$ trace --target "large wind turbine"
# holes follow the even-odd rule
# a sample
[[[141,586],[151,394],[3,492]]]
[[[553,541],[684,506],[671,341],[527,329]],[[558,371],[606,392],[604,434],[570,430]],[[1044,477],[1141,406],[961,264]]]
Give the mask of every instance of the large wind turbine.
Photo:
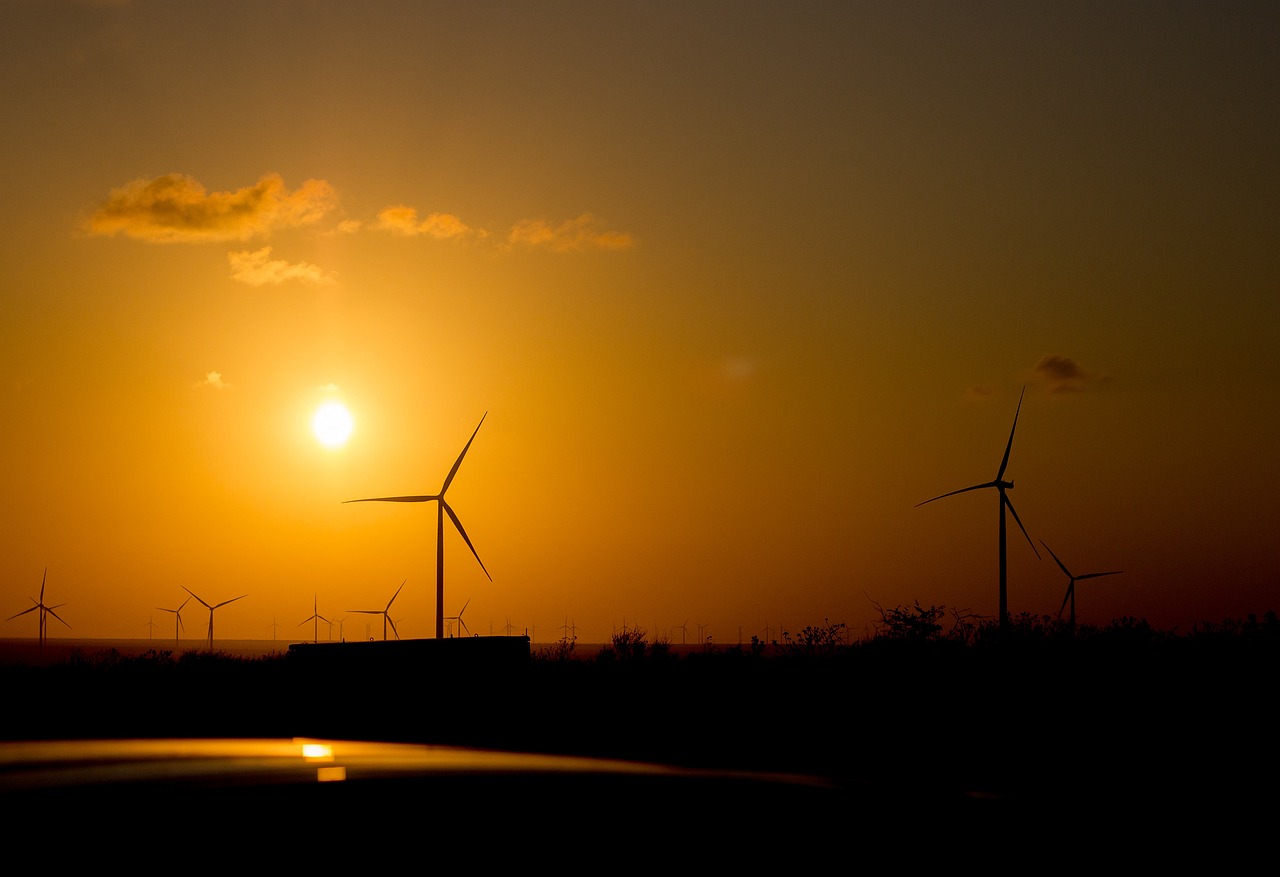
[[[208,647],[211,651],[213,647],[213,622],[214,610],[228,604],[244,598],[247,594],[212,605],[209,604],[189,589],[183,586],[183,588],[209,610],[208,637]]]
[[[176,609],[170,609],[162,607],[156,607],[161,611],[171,612],[175,614],[175,648],[178,644],[180,631],[184,628],[180,613],[182,609],[189,601],[192,597],[188,596]]]
[[[347,610],[355,613],[382,615],[384,619],[384,642],[387,638],[387,626],[390,624],[392,631],[399,640],[398,630],[396,629],[394,621],[390,619],[389,612],[392,604],[408,580],[404,580],[383,610]]]
[[[66,604],[57,604],[53,606],[49,606],[44,603],[45,586],[47,578],[47,566],[42,577],[39,601],[30,597],[35,605],[6,619],[11,620],[34,611],[38,611],[38,637],[39,647],[43,648],[46,636],[47,623],[45,615],[51,615],[69,628],[69,624],[58,615],[55,610]]]
[[[1070,601],[1070,610],[1069,621],[1070,627],[1074,630],[1076,617],[1075,608],[1075,593],[1074,588],[1076,581],[1081,580],[1111,575],[1120,574],[1122,570],[1073,575],[1047,544],[1040,540],[1045,546],[1057,564],[1070,581],[1065,595],[1063,603],[1058,612],[1059,619],[1062,611]]]
[[[488,578],[492,580],[477,553],[459,519],[445,499],[445,495],[482,423],[487,416],[486,412],[447,475],[439,493],[434,495],[398,496],[368,498],[345,501],[346,503],[376,501],[385,502],[425,502],[434,501],[438,502],[436,558],[437,584],[436,607],[436,639],[444,639],[444,516],[447,514],[473,554]]]
[[[986,488],[995,488],[999,496],[999,626],[1002,631],[1007,630],[1008,624],[1007,597],[1007,547],[1005,510],[1011,513],[1038,558],[1038,553],[1007,494],[1014,486],[1013,481],[1003,480],[1009,459],[1024,389],[1020,397],[1007,445],[995,479],[991,481],[955,490],[916,504],[917,507],[936,500],[961,493]]]
[[[331,625],[331,622],[326,618],[318,614],[318,606],[315,595],[313,595],[313,615],[298,624],[299,627],[310,621],[314,621],[314,642],[318,643],[318,621],[323,619],[326,623]]]

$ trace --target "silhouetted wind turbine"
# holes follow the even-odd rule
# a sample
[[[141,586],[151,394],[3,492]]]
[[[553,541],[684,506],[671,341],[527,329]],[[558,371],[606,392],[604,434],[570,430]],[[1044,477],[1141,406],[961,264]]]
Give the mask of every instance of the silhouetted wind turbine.
[[[209,610],[208,637],[208,648],[213,649],[213,630],[214,610],[228,604],[244,598],[247,594],[212,605],[209,604],[189,589],[183,586],[183,588]]]
[[[470,631],[462,617],[465,610],[469,604],[469,597],[457,615],[448,617],[446,620],[450,622],[450,630],[453,630],[452,622],[456,622],[462,630],[466,630],[468,635],[470,635]]]
[[[486,412],[447,475],[438,494],[432,495],[401,496],[368,498],[346,501],[347,503],[376,501],[383,502],[425,502],[434,501],[438,503],[436,556],[437,564],[436,638],[440,639],[444,638],[444,551],[443,547],[444,517],[447,514],[473,554],[488,578],[492,580],[454,511],[445,500],[445,494],[460,466],[464,457],[488,412]]]
[[[1111,575],[1120,574],[1122,570],[1073,575],[1047,544],[1041,538],[1042,542],[1060,568],[1069,579],[1069,583],[1063,603],[1057,614],[1060,619],[1062,610],[1070,602],[1069,624],[1073,630],[1075,626],[1075,593],[1074,588],[1076,581],[1081,580]]]
[[[383,610],[347,610],[353,612],[364,614],[369,614],[382,615],[384,619],[384,642],[387,638],[387,627],[389,623],[392,630],[395,634],[397,640],[399,639],[398,630],[396,630],[395,623],[390,619],[389,612],[392,604],[407,581],[406,579],[397,590],[388,602]]]
[[[1007,630],[1008,622],[1007,602],[1006,509],[1011,513],[1038,558],[1039,554],[1026,531],[1007,495],[1007,491],[1013,489],[1014,482],[1002,480],[1008,464],[1022,398],[1021,394],[1008,441],[999,469],[994,480],[949,492],[916,504],[917,507],[936,500],[961,493],[986,488],[996,488],[999,497],[999,624],[1002,631]]]
[[[318,614],[318,607],[315,595],[313,595],[313,616],[306,619],[297,626],[301,626],[309,621],[314,622],[314,642],[318,643],[318,622],[322,620],[331,625],[328,619]]]
[[[183,626],[180,614],[182,608],[188,603],[191,598],[187,597],[180,606],[175,609],[169,609],[162,607],[156,607],[161,611],[171,612],[175,614],[175,647],[179,642],[179,634]]]
[[[45,586],[47,578],[47,566],[42,577],[39,601],[30,597],[35,605],[6,619],[11,620],[34,611],[38,613],[38,638],[39,646],[42,650],[46,637],[47,626],[46,615],[51,615],[69,628],[71,626],[54,611],[66,604],[57,604],[53,606],[49,606],[44,603]]]

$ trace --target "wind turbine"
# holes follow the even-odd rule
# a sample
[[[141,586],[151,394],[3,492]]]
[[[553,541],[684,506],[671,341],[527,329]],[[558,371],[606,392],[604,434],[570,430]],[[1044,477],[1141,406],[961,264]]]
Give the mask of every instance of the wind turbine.
[[[175,647],[179,644],[179,632],[184,628],[180,613],[182,608],[188,603],[191,598],[187,597],[176,609],[171,609],[160,607],[156,607],[161,611],[171,612],[175,614]]]
[[[46,615],[52,615],[69,628],[71,626],[54,611],[66,604],[57,604],[53,606],[47,606],[44,602],[45,586],[47,578],[47,566],[43,574],[39,600],[30,597],[35,605],[6,619],[11,620],[34,611],[38,611],[38,634],[39,648],[43,648],[46,637],[47,622]]]
[[[1075,625],[1075,593],[1074,588],[1076,581],[1081,580],[1111,575],[1120,574],[1123,570],[1073,575],[1047,544],[1040,540],[1044,545],[1065,575],[1069,578],[1069,584],[1065,594],[1063,603],[1057,614],[1060,619],[1062,610],[1070,601],[1070,609],[1069,622],[1070,626],[1074,631]]]
[[[1007,566],[1006,509],[1011,513],[1038,559],[1039,555],[1006,492],[1014,488],[1014,482],[1002,480],[1008,464],[1022,398],[1025,393],[1025,387],[1019,401],[1005,452],[994,480],[949,492],[916,504],[917,507],[939,499],[974,490],[989,488],[995,488],[999,496],[999,624],[1001,632],[1007,630],[1008,624],[1007,599]]]
[[[445,619],[450,623],[450,630],[453,631],[453,622],[456,622],[462,630],[466,630],[467,634],[470,635],[470,631],[462,617],[465,610],[469,604],[469,598],[456,616],[451,616]]]
[[[318,614],[318,606],[316,602],[316,597],[313,593],[313,616],[306,619],[297,626],[301,626],[309,621],[314,622],[314,642],[318,643],[318,622],[322,620],[331,625],[328,619]]]
[[[208,639],[208,648],[213,649],[213,622],[214,610],[228,604],[244,598],[247,594],[212,605],[209,604],[189,589],[183,586],[183,588],[209,610]]]
[[[390,618],[389,613],[392,604],[407,581],[406,579],[388,602],[383,610],[347,610],[355,613],[382,615],[384,619],[384,635],[383,640],[386,641],[387,637],[387,627],[389,623],[398,641],[399,636],[394,623]]]
[[[346,503],[375,501],[384,502],[425,502],[436,501],[438,505],[436,553],[437,587],[436,604],[436,639],[444,639],[444,518],[447,514],[471,551],[487,577],[492,580],[457,516],[445,499],[445,494],[460,466],[464,457],[488,412],[486,412],[447,475],[438,494],[432,495],[399,496],[367,498],[345,501]]]

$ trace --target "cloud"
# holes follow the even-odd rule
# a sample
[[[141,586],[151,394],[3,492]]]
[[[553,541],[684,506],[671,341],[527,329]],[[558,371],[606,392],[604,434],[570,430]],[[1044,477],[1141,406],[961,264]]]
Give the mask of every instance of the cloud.
[[[439,240],[459,238],[470,236],[484,237],[487,233],[479,229],[474,229],[464,223],[455,215],[443,213],[432,213],[420,220],[416,209],[405,205],[398,205],[386,208],[379,212],[377,228],[407,236],[425,235]]]
[[[225,241],[243,240],[266,235],[277,229],[301,226],[316,222],[336,204],[336,194],[330,184],[322,180],[307,180],[292,192],[286,189],[283,179],[277,174],[265,175],[253,185],[231,192],[210,192],[193,177],[183,174],[168,174],[151,180],[139,179],[114,190],[89,218],[86,225],[90,234],[109,236],[120,234],[139,240],[156,243]]]
[[[231,385],[222,380],[222,374],[216,371],[212,371],[207,373],[204,379],[196,384],[197,387],[210,387],[216,390],[221,390],[228,389]]]
[[[330,382],[329,384],[317,386],[315,389],[324,394],[329,395],[335,395],[340,394],[341,391],[339,386],[335,383]]]
[[[522,220],[513,226],[508,236],[509,244],[530,247],[547,247],[556,252],[567,253],[593,249],[616,250],[631,249],[637,243],[631,234],[604,229],[598,219],[591,214],[585,213],[574,219],[565,221],[556,227],[544,220]]]
[[[267,284],[279,284],[289,280],[299,280],[313,283],[326,284],[334,282],[332,275],[315,265],[304,262],[291,264],[283,260],[273,260],[269,258],[272,249],[269,245],[255,251],[232,252],[228,254],[233,279],[254,286],[261,286]]]
[[[1068,357],[1055,354],[1047,354],[1040,359],[1034,368],[1035,377],[1046,384],[1050,393],[1084,392],[1090,389],[1105,378],[1090,374],[1081,369],[1075,361]]]

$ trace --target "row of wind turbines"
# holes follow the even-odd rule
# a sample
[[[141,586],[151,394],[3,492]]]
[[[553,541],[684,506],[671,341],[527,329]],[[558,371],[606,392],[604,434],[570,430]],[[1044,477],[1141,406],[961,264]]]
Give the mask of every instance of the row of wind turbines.
[[[461,451],[436,494],[371,497],[344,501],[348,503],[374,502],[422,503],[433,502],[437,504],[436,529],[436,639],[446,638],[446,623],[451,634],[455,625],[470,632],[462,618],[469,600],[456,616],[444,615],[444,520],[447,515],[487,577],[493,580],[456,513],[444,497],[486,417],[486,412]],[[1015,484],[1005,479],[1025,387],[1019,399],[1008,441],[995,478],[991,481],[960,488],[918,503],[916,507],[955,495],[981,489],[995,489],[998,497],[999,513],[999,623],[1001,630],[1007,630],[1009,619],[1007,601],[1007,535],[1006,512],[1011,514],[1036,556],[1041,557],[1007,494]],[[1121,570],[1074,575],[1042,539],[1041,541],[1069,581],[1059,614],[1070,604],[1070,625],[1075,626],[1075,586],[1077,581],[1118,574]],[[182,631],[181,611],[192,597],[209,610],[207,644],[212,649],[215,610],[248,596],[243,595],[214,604],[209,603],[184,586],[190,596],[175,608],[156,607],[175,616],[175,638]],[[7,621],[32,612],[38,612],[40,645],[44,644],[49,614],[69,628],[69,624],[57,614],[56,609],[66,604],[50,606],[45,603],[46,568],[39,599],[32,598],[33,606],[12,616]],[[383,609],[349,610],[355,613],[381,615],[383,619],[383,639],[387,638],[388,628],[400,638],[390,614],[391,606],[404,586],[404,581]],[[313,600],[313,615],[301,623],[314,622],[317,641],[319,620],[324,620]]]
[[[971,491],[992,488],[997,491],[999,503],[999,625],[1002,632],[1008,631],[1009,621],[1007,602],[1007,538],[1006,511],[1011,514],[1039,560],[1040,555],[1007,494],[1014,486],[1013,480],[1005,481],[1004,477],[1009,461],[1020,408],[1026,388],[1020,395],[1009,437],[999,468],[993,480],[948,492],[916,504],[916,508],[943,498]],[[1081,580],[1119,574],[1122,570],[1089,573],[1074,575],[1042,539],[1041,543],[1046,548],[1064,574],[1069,578],[1069,584],[1057,616],[1061,617],[1063,608],[1070,604],[1069,624],[1073,630],[1075,626],[1075,583]]]

